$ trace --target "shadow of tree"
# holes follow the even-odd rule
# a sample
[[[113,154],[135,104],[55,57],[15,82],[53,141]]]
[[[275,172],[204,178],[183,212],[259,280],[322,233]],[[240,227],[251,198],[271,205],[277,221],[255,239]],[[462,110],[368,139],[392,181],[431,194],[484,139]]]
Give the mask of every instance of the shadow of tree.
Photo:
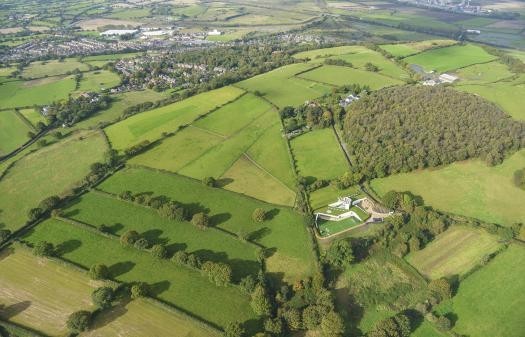
[[[128,272],[132,270],[136,264],[137,263],[135,263],[131,261],[127,261],[125,262],[119,262],[112,265],[108,267],[110,274],[113,278],[115,278]]]
[[[3,319],[8,320],[24,311],[29,307],[31,306],[31,301],[21,301],[23,302],[16,303],[8,306],[0,307],[0,315]]]
[[[232,183],[234,180],[230,178],[221,178],[216,180],[216,187],[219,188],[223,188],[228,185]]]
[[[71,239],[57,245],[55,249],[55,253],[57,256],[61,256],[72,252],[80,247],[81,247],[82,243],[80,240],[72,239]]]
[[[166,280],[165,280],[156,283],[150,284],[150,290],[152,295],[154,296],[158,296],[165,291],[166,291],[170,288],[171,284],[172,283]]]
[[[187,244],[185,243],[174,243],[167,245],[166,248],[168,251],[169,255],[173,255],[175,252],[179,251],[183,251],[187,249]]]
[[[266,217],[265,215],[266,220],[271,220],[275,218],[280,212],[280,210],[276,208],[275,208],[271,210],[266,212]]]
[[[131,301],[128,299],[120,302],[114,306],[109,309],[101,311],[97,311],[90,327],[90,332],[101,328],[107,325],[116,320],[120,317],[126,314],[129,310],[125,306]]]
[[[248,234],[247,239],[250,241],[254,241],[256,242],[262,239],[262,238],[271,234],[271,229],[267,227],[263,227],[261,228]]]
[[[1,261],[14,253],[14,249],[12,247],[8,247],[0,251],[0,261]]]
[[[211,226],[217,226],[231,219],[231,214],[229,213],[222,213],[211,216],[209,219],[209,222]]]
[[[162,230],[158,229],[153,229],[145,231],[141,235],[141,236],[147,239],[150,243],[151,244],[166,244],[169,240],[166,238],[161,238],[160,236],[164,233]]]

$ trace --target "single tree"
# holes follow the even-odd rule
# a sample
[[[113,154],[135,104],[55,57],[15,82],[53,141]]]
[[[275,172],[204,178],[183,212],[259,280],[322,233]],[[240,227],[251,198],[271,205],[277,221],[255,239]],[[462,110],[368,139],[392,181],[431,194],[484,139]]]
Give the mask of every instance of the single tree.
[[[106,265],[102,264],[95,264],[90,267],[90,268],[88,273],[90,278],[93,280],[99,280],[108,279],[110,275],[109,269]]]
[[[231,322],[226,325],[226,326],[224,330],[224,337],[243,337],[245,333],[245,331],[241,324],[238,322]]]
[[[141,282],[139,283],[133,284],[131,288],[131,298],[134,299],[142,297],[145,297],[149,295],[149,286],[145,283]]]
[[[159,244],[155,244],[151,249],[151,253],[153,257],[160,259],[166,259],[168,256],[168,252],[167,248],[163,245]]]
[[[93,303],[102,309],[106,309],[112,306],[112,302],[114,299],[114,290],[110,287],[101,287],[96,289],[95,289],[92,294],[92,299]]]
[[[340,315],[333,311],[331,311],[322,317],[320,328],[321,328],[321,335],[324,337],[341,337],[344,331],[344,323]]]
[[[87,331],[91,323],[92,314],[88,311],[81,310],[73,313],[70,315],[66,323],[67,327],[72,331],[76,333],[81,333],[79,332]]]
[[[205,213],[201,212],[193,215],[191,222],[197,227],[203,229],[208,227],[209,225],[209,219],[207,215]]]
[[[53,244],[46,241],[39,241],[34,245],[33,250],[33,254],[36,256],[44,257],[48,256],[52,256],[54,252],[54,248]]]
[[[140,236],[137,231],[131,230],[129,230],[127,231],[121,235],[120,240],[120,242],[124,245],[133,245],[140,237]]]
[[[258,222],[263,222],[266,218],[267,215],[265,210],[261,208],[256,208],[252,214],[252,217],[253,221]]]

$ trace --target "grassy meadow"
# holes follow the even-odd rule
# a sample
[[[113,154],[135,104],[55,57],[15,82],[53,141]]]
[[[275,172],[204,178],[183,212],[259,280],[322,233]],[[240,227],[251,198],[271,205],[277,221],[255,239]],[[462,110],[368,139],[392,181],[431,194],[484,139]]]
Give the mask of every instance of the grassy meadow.
[[[9,229],[13,230],[22,226],[27,221],[27,212],[32,208],[37,207],[42,200],[50,196],[60,194],[72,187],[88,174],[92,163],[102,160],[107,147],[104,137],[99,131],[85,131],[76,133],[61,141],[43,148],[35,152],[28,154],[17,161],[0,180],[0,221]]]
[[[80,83],[80,88],[76,91],[80,93],[85,92],[97,92],[117,86],[120,82],[120,78],[118,74],[105,70],[96,71],[84,73],[84,75]]]
[[[94,306],[91,302],[91,293],[97,286],[103,286],[102,282],[91,281],[86,274],[44,258],[38,258],[33,255],[30,250],[23,247],[7,248],[0,252],[0,295],[3,307],[0,311],[0,318],[43,332],[47,335],[58,336],[65,335],[68,331],[66,324],[68,316],[76,310],[93,310]]]
[[[319,179],[331,179],[339,177],[349,170],[348,164],[338,143],[334,132],[331,128],[327,128],[309,132],[294,138],[290,142],[294,156],[296,160],[298,169],[298,174],[304,177],[311,177]]]
[[[47,104],[57,100],[66,99],[69,93],[75,89],[75,82],[72,76],[64,77],[60,75],[55,77],[51,77],[26,81],[13,81],[5,82],[0,84],[0,105],[5,108],[12,107],[22,107]]]
[[[352,196],[354,199],[363,196],[363,195],[358,186],[352,186],[346,189],[342,190],[337,189],[335,186],[329,185],[329,186],[322,188],[310,193],[309,199],[311,207],[315,210],[324,207],[333,202],[337,201],[338,197]]]
[[[464,68],[462,68],[455,72],[455,75],[459,77],[460,82],[457,82],[461,85],[468,84],[481,84],[494,82],[499,81],[514,76],[514,74],[509,70],[507,66],[502,63],[497,61],[492,62],[472,65]]]
[[[465,45],[457,45],[435,49],[425,51],[416,55],[404,59],[407,63],[420,65],[427,71],[434,70],[440,72],[448,71],[468,66],[474,64],[490,62],[496,59],[496,57],[487,53],[487,52],[480,47],[472,44],[467,44]]]
[[[22,75],[25,78],[38,78],[50,76],[63,75],[76,69],[82,71],[86,71],[90,68],[85,64],[75,59],[69,58],[62,61],[57,60],[43,61],[32,62],[23,70]]]
[[[177,313],[160,308],[147,300],[141,299],[136,299],[127,303],[117,305],[101,315],[97,316],[93,323],[92,329],[79,335],[82,337],[113,337],[119,335],[124,335],[127,337],[141,337],[145,336],[166,337],[172,337],[175,330],[179,336],[198,337],[217,337],[216,333],[197,324]]]
[[[228,191],[221,189],[207,187],[200,182],[186,177],[158,172],[146,169],[139,169],[129,168],[116,174],[101,184],[100,189],[117,194],[128,189],[134,193],[151,192],[157,195],[162,194],[189,206],[192,212],[205,209],[212,220],[212,224],[231,233],[248,235],[249,239],[269,248],[277,249],[267,262],[267,268],[269,272],[283,275],[285,280],[292,281],[309,275],[313,269],[313,257],[310,245],[310,239],[300,216],[291,209],[272,205]],[[262,208],[270,212],[270,219],[262,223],[254,223],[251,217],[252,213],[256,208]],[[295,240],[288,240],[291,236]]]
[[[161,138],[163,132],[172,132],[177,130],[180,126],[192,123],[198,117],[221,105],[233,100],[242,94],[242,90],[232,87],[223,87],[223,88],[203,93],[189,98],[182,101],[145,112],[131,117],[108,127],[105,131],[112,144],[113,148],[121,150],[145,140],[153,141],[157,139]]]
[[[300,73],[307,71],[314,66],[310,64],[300,63],[296,63],[282,67],[237,83],[236,85],[251,92],[258,91],[267,99],[280,108],[287,106],[295,106],[304,103],[304,101],[318,97],[330,92],[331,88],[326,85],[296,78],[294,76]]]
[[[448,46],[456,44],[457,42],[453,40],[428,40],[415,42],[405,43],[387,44],[379,46],[392,55],[396,57],[405,57],[419,53],[428,49]]]
[[[242,242],[236,238],[214,229],[204,231],[197,228],[189,222],[180,222],[160,217],[155,210],[123,201],[105,193],[93,192],[84,195],[74,204],[64,211],[64,216],[85,223],[98,227],[103,224],[109,227],[111,233],[119,236],[129,230],[135,230],[152,244],[165,244],[171,255],[180,249],[196,255],[204,260],[208,260],[230,264],[236,281],[249,274],[256,274],[259,268],[256,258],[256,247]]]
[[[123,247],[118,240],[110,239],[82,228],[60,221],[52,219],[39,225],[27,235],[25,239],[32,243],[44,240],[63,247],[61,257],[87,268],[96,263],[104,263],[109,267],[112,277],[119,281],[126,282],[142,281],[150,285],[153,296],[168,302],[205,320],[224,327],[229,321],[253,319],[254,315],[249,305],[248,297],[244,295],[237,289],[233,287],[218,287],[211,283],[204,275],[187,267],[179,266],[168,260],[157,260],[149,254],[131,247]]]
[[[482,259],[486,256],[491,254],[500,248],[499,237],[489,234],[483,230],[478,230],[461,226],[455,226],[450,228],[441,234],[422,250],[412,253],[407,256],[407,261],[420,271],[421,274],[430,279],[437,279],[443,277],[460,276],[465,274],[481,263]]]
[[[401,80],[394,79],[377,73],[343,66],[327,65],[323,65],[323,66],[301,74],[299,77],[306,80],[313,81],[335,86],[339,86],[353,84],[368,85],[373,91],[384,87],[403,84]]]
[[[6,111],[0,111],[0,156],[7,154],[19,147],[29,139],[27,135],[28,131],[33,131],[17,114],[13,111],[8,110]]]
[[[514,172],[525,167],[525,150],[521,150],[505,160],[501,165],[490,167],[480,160],[471,160],[452,164],[442,168],[420,170],[373,180],[370,185],[381,196],[391,190],[404,191],[409,191],[422,197],[426,204],[441,210],[476,218],[489,222],[498,223],[504,225],[510,225],[517,222],[525,222],[525,214],[523,210],[523,200],[525,200],[525,191],[515,186],[512,181]]]
[[[450,300],[440,305],[438,309],[441,313],[449,314],[457,319],[453,328],[453,332],[474,337],[480,336],[507,337],[521,337],[525,328],[525,308],[523,304],[523,297],[525,265],[525,248],[520,245],[511,245],[508,249],[498,255],[485,266],[468,277],[460,283],[456,295]]]
[[[33,108],[28,108],[24,109],[19,110],[22,115],[34,126],[35,126],[40,122],[46,123],[46,118],[38,111],[37,111]]]

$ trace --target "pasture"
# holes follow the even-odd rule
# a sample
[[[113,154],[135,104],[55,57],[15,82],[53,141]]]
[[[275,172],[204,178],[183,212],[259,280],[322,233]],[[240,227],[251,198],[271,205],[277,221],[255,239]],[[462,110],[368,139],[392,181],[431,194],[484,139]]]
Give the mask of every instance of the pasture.
[[[412,253],[407,256],[407,261],[420,271],[421,274],[430,279],[437,279],[443,277],[460,276],[465,274],[481,263],[482,259],[486,256],[491,254],[502,246],[498,241],[499,237],[489,234],[485,231],[461,226],[455,226],[450,228],[441,234],[422,250]]]
[[[19,110],[22,115],[34,126],[35,126],[40,122],[44,122],[45,124],[46,120],[45,117],[39,112],[40,108],[34,109],[36,108],[28,108],[26,109],[21,109]]]
[[[162,137],[162,132],[171,132],[176,131],[181,126],[192,123],[199,116],[207,113],[211,110],[226,103],[232,101],[242,94],[242,90],[232,87],[225,87],[218,89],[203,93],[175,103],[139,114],[112,125],[105,129],[105,131],[112,144],[113,148],[121,150],[145,140],[153,141]]]
[[[5,108],[12,107],[26,107],[36,105],[42,105],[50,103],[57,100],[66,99],[69,93],[73,91],[75,87],[75,82],[72,76],[64,77],[60,76],[52,77],[27,81],[13,81],[5,82],[0,84],[0,105]]]
[[[437,307],[439,312],[458,317],[452,331],[463,335],[476,336],[511,337],[521,337],[525,328],[525,308],[523,304],[523,290],[525,285],[523,276],[525,272],[525,250],[523,246],[517,245],[511,245],[508,249],[499,254],[487,265],[475,272],[460,283],[456,295],[450,300]]]
[[[90,68],[87,65],[73,58],[69,58],[62,61],[57,60],[43,61],[38,61],[30,63],[23,71],[21,75],[25,78],[38,78],[50,76],[63,75],[76,69],[82,71],[86,71]]]
[[[19,117],[16,112],[8,110],[6,111],[0,111],[0,156],[7,154],[14,150],[20,146],[28,140],[27,134],[29,131],[33,131],[22,118]]]
[[[260,200],[279,205],[294,206],[295,196],[295,192],[280,181],[262,169],[247,156],[242,156],[221,176],[221,180],[227,181],[224,188],[228,190],[254,197]]]
[[[107,147],[106,141],[99,131],[84,131],[73,134],[67,138],[29,154],[16,161],[0,181],[0,223],[4,224],[7,229],[15,230],[24,225],[27,219],[27,212],[32,208],[37,207],[41,200],[53,195],[59,195],[74,186],[88,174],[92,163],[102,160]]]
[[[193,125],[206,130],[226,136],[231,136],[239,131],[258,117],[268,111],[270,111],[274,108],[270,104],[252,94],[247,93],[235,101],[220,108],[208,116],[195,122]]]
[[[105,70],[99,70],[85,73],[80,83],[80,88],[76,91],[80,93],[87,92],[99,92],[117,86],[120,82],[120,78],[118,74]]]
[[[112,277],[119,281],[126,282],[142,281],[150,285],[153,296],[168,302],[201,318],[217,325],[224,327],[228,322],[238,320],[242,321],[254,318],[247,296],[242,294],[239,290],[231,286],[219,287],[213,284],[203,275],[187,267],[179,266],[168,260],[157,260],[148,253],[129,247],[123,247],[118,240],[107,238],[82,228],[60,221],[52,219],[41,224],[29,233],[25,239],[32,243],[44,240],[63,247],[61,257],[87,268],[96,263],[103,263],[109,267]]]
[[[127,303],[117,305],[101,315],[97,316],[91,329],[87,332],[80,334],[81,337],[112,337],[120,335],[124,335],[127,337],[141,337],[145,336],[166,337],[172,337],[175,330],[179,336],[204,337],[212,336],[217,337],[216,333],[175,312],[165,310],[145,299],[136,299]]]
[[[400,80],[408,79],[409,76],[405,70],[401,68],[395,63],[392,61],[387,59],[381,54],[379,52],[364,48],[361,50],[356,52],[338,56],[330,57],[330,59],[336,59],[343,60],[352,64],[353,67],[358,69],[365,70],[365,66],[367,63],[371,63],[379,68],[378,73],[395,79]]]
[[[499,106],[504,111],[515,119],[521,120],[525,120],[525,110],[523,109],[522,98],[525,97],[525,83],[517,84],[501,81],[501,82],[479,85],[459,85],[455,87],[458,90],[464,91],[477,94]]]
[[[64,211],[64,216],[97,227],[103,224],[108,225],[110,233],[120,236],[128,230],[135,230],[152,244],[165,244],[171,255],[180,249],[196,255],[205,260],[228,263],[232,267],[234,279],[238,281],[243,277],[249,274],[256,274],[259,268],[256,258],[256,247],[242,242],[236,238],[214,229],[203,231],[186,221],[181,222],[160,217],[155,210],[120,200],[114,196],[99,192],[94,192],[84,195],[74,204]],[[216,219],[211,217],[212,222]]]
[[[334,86],[339,86],[353,84],[368,85],[373,91],[384,87],[403,84],[401,80],[394,79],[380,74],[343,66],[327,65],[323,65],[323,66],[307,72],[300,74],[299,77],[306,80],[322,83]]]
[[[421,170],[408,173],[398,174],[372,181],[370,186],[381,196],[391,190],[402,191],[410,191],[414,194],[422,197],[426,205],[445,211],[476,218],[489,222],[498,223],[504,225],[510,225],[517,222],[525,222],[525,214],[523,210],[523,200],[525,200],[525,192],[514,185],[512,179],[514,172],[519,169],[525,167],[525,150],[521,150],[505,160],[501,165],[490,167],[480,160],[471,160],[455,163],[442,168]]]
[[[35,257],[28,248],[15,246],[15,248],[7,248],[0,252],[0,296],[2,300],[0,311],[0,318],[40,331],[48,335],[58,336],[67,334],[66,320],[71,313],[78,310],[90,310],[95,309],[91,302],[91,293],[98,286],[103,286],[102,282],[91,281],[86,274],[48,259]]]
[[[327,85],[304,80],[293,76],[313,68],[313,64],[297,63],[282,67],[237,83],[236,85],[248,91],[253,92],[257,91],[262,94],[264,98],[281,108],[285,106],[295,106],[304,103],[304,101],[318,97],[330,92],[331,88]]]
[[[471,44],[465,45],[457,45],[435,49],[428,50],[413,56],[408,57],[403,60],[410,64],[416,64],[422,66],[427,71],[436,70],[434,71],[443,72],[465,67],[470,65],[489,62],[494,60],[498,57],[489,54],[481,47]]]
[[[150,191],[157,195],[162,194],[189,206],[191,212],[206,210],[209,215],[214,216],[214,225],[235,234],[243,234],[248,236],[250,240],[258,243],[266,247],[276,249],[276,253],[269,259],[267,266],[269,273],[283,273],[286,281],[294,281],[310,274],[313,269],[313,257],[311,249],[309,236],[300,216],[291,209],[272,205],[228,191],[221,189],[207,187],[199,181],[177,175],[167,174],[146,169],[139,169],[129,168],[119,172],[101,184],[99,188],[108,192],[117,194],[127,190],[137,193]],[[262,223],[254,223],[251,217],[252,213],[256,208],[262,208],[270,212],[270,218]],[[274,264],[270,263],[273,256],[278,256]]]
[[[426,50],[436,48],[448,46],[456,44],[457,42],[453,40],[428,40],[415,42],[380,45],[381,48],[389,53],[395,57],[405,57],[419,53]]]
[[[360,51],[367,50],[367,48],[360,46],[343,46],[328,48],[310,50],[302,52],[297,53],[292,56],[295,58],[304,60],[309,59],[313,61],[317,59],[321,59],[325,58],[353,53]]]
[[[500,81],[507,78],[514,76],[513,72],[510,72],[507,66],[497,61],[487,63],[474,65],[462,68],[455,72],[455,75],[459,77],[460,80],[459,85],[468,84],[480,84],[493,82]]]
[[[344,197],[349,196],[354,199],[362,197],[363,195],[358,186],[352,186],[346,189],[342,190],[337,189],[334,185],[329,185],[329,186],[322,188],[310,193],[309,198],[310,204],[312,209],[316,210],[329,204],[337,201],[338,197]]]
[[[334,132],[331,128],[327,128],[309,132],[300,136],[293,138],[290,142],[298,170],[298,174],[310,180],[319,179],[331,179],[339,177],[349,170],[348,164],[338,143]]]

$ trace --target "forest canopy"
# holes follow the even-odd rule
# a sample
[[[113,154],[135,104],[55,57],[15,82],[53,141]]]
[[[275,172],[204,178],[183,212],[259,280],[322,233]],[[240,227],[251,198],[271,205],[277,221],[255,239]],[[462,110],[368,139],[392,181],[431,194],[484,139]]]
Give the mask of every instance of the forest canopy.
[[[475,95],[456,91],[448,87],[402,86],[384,89],[363,97],[349,107],[345,121],[345,138],[354,165],[369,179],[412,170],[448,164],[457,161],[478,157],[484,160],[490,165],[500,164],[507,155],[525,146],[525,123],[513,120],[496,106]]]

